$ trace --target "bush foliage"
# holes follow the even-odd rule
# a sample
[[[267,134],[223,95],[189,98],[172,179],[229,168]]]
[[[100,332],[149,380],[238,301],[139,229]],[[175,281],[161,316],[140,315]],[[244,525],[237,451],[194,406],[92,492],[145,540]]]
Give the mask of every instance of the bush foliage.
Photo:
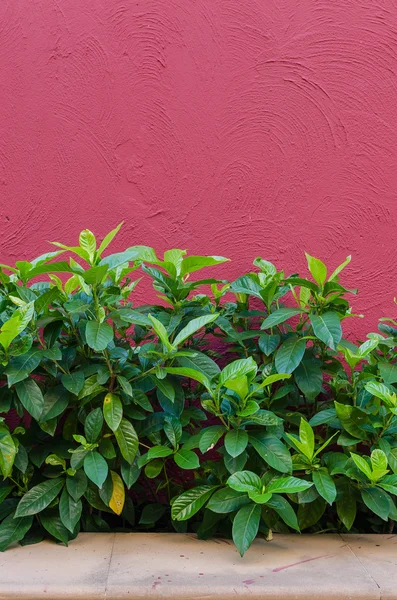
[[[272,532],[305,531],[391,532],[397,517],[397,373],[396,354],[397,324],[388,318],[360,344],[343,339],[341,323],[352,315],[348,300],[350,292],[338,280],[350,257],[329,275],[323,262],[307,254],[309,279],[286,274],[261,257],[254,260],[254,270],[229,283],[219,278],[225,258],[214,256],[190,256],[180,249],[167,250],[161,260],[150,246],[133,246],[122,252],[103,256],[120,225],[98,245],[93,233],[84,229],[76,247],[56,243],[57,250],[33,260],[0,267],[0,471],[0,551],[16,541],[28,545],[49,536],[67,545],[80,531],[195,531],[201,539],[216,535],[231,537],[242,555],[258,534],[270,540]],[[158,304],[134,306],[134,289],[142,276],[151,279],[160,300]],[[217,278],[198,279],[198,271],[211,268]]]

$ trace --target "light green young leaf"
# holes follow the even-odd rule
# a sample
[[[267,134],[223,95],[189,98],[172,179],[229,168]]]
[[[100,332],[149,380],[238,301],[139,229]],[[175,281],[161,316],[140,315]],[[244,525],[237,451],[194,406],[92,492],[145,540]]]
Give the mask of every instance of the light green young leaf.
[[[358,469],[371,480],[372,478],[372,472],[370,467],[365,458],[351,452],[350,455]]]
[[[309,270],[315,281],[321,286],[323,286],[326,280],[327,274],[327,269],[325,265],[321,260],[309,255],[308,253],[305,253],[308,265]]]
[[[79,238],[79,244],[82,249],[86,252],[89,258],[89,262],[92,264],[94,261],[96,249],[96,239],[94,235],[90,230],[86,229],[81,232]]]
[[[169,374],[178,375],[184,377],[188,377],[200,383],[209,391],[211,391],[211,385],[210,381],[201,371],[197,371],[193,369],[184,367],[167,367],[163,370]]]
[[[329,281],[333,281],[346,266],[350,263],[351,259],[351,255],[349,255],[345,260],[345,261],[338,266],[333,272],[329,278],[328,282]]]
[[[163,344],[165,348],[170,352],[173,348],[173,347],[169,340],[167,332],[163,324],[156,318],[150,314],[148,316],[151,322],[156,334]]]
[[[117,234],[120,229],[124,223],[124,221],[122,221],[117,227],[107,234],[101,243],[98,250],[98,255],[101,256],[102,252],[107,248]]]

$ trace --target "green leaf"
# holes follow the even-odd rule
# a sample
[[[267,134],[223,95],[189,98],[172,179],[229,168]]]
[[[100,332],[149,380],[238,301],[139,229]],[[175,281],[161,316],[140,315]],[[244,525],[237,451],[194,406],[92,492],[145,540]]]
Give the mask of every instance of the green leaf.
[[[98,407],[89,413],[86,418],[84,425],[84,431],[86,439],[90,443],[94,443],[98,438],[101,432],[103,424],[103,419],[102,410]]]
[[[164,432],[170,442],[175,449],[180,442],[182,435],[182,427],[181,423],[177,417],[173,416],[168,416],[168,414],[165,418],[164,427]]]
[[[386,455],[383,451],[379,449],[376,449],[372,451],[370,459],[371,460],[372,470],[374,471],[379,470],[379,471],[383,470],[387,470],[388,467],[388,463]]]
[[[117,227],[107,234],[101,243],[99,247],[98,252],[99,256],[101,255],[104,250],[108,247],[122,226],[124,222],[123,221],[117,225]]]
[[[173,403],[175,400],[175,389],[173,385],[170,380],[166,379],[154,378],[153,376],[153,381],[155,381],[155,383],[160,392]]]
[[[230,389],[236,393],[243,401],[248,394],[249,388],[247,376],[244,375],[243,377],[237,378],[232,379],[227,381],[223,384],[226,388]]]
[[[225,450],[224,457],[224,464],[226,468],[229,473],[233,474],[244,469],[248,457],[247,452],[244,452],[235,458],[231,457]]]
[[[260,349],[266,356],[270,356],[274,351],[277,347],[280,341],[280,336],[278,335],[261,334],[258,339],[258,344]]]
[[[362,410],[356,407],[339,403],[335,401],[334,403],[337,415],[343,427],[350,435],[359,439],[365,439],[366,435],[362,428],[363,426],[368,424],[369,420],[367,414]]]
[[[90,285],[97,285],[101,283],[105,276],[109,268],[105,265],[101,266],[96,266],[91,268],[84,272],[81,276],[86,283]]]
[[[288,526],[298,531],[300,531],[298,522],[297,517],[292,507],[284,497],[274,493],[267,503],[267,506],[275,511]]]
[[[233,540],[241,556],[249,549],[258,532],[261,515],[261,509],[259,505],[255,504],[249,504],[242,507],[235,516],[233,522],[232,534]]]
[[[139,523],[141,525],[151,525],[157,522],[163,515],[166,509],[166,508],[163,504],[155,503],[153,504],[149,504],[144,507]]]
[[[168,367],[163,370],[170,374],[177,375],[190,378],[201,383],[209,392],[211,389],[211,385],[210,381],[207,376],[202,373],[201,371],[197,371],[193,369],[189,368],[181,367]]]
[[[176,337],[173,342],[173,346],[177,346],[179,345],[196,332],[206,325],[216,320],[219,315],[215,313],[192,319],[188,324],[188,325],[181,330]]]
[[[328,281],[332,281],[337,278],[337,277],[342,270],[350,263],[351,259],[351,255],[349,255],[345,260],[345,261],[338,266],[333,272],[329,278]]]
[[[129,490],[136,481],[137,481],[141,471],[135,460],[131,466],[126,461],[122,460],[121,465],[121,474],[124,481]]]
[[[160,458],[164,458],[169,456],[173,453],[172,449],[166,446],[160,445],[158,446],[153,446],[145,455],[141,456],[138,460],[138,466],[141,467],[149,462],[154,459]]]
[[[104,264],[108,265],[110,270],[116,269],[118,267],[132,261],[141,260],[154,263],[158,262],[157,258],[153,249],[149,247],[145,246],[135,246],[128,248],[123,252],[116,253],[108,256],[102,259],[99,263],[100,266]]]
[[[220,374],[220,369],[217,363],[204,353],[196,351],[191,351],[185,348],[184,349],[184,356],[178,356],[177,361],[180,367],[184,367],[199,371],[204,375],[210,380]]]
[[[64,488],[60,499],[59,508],[60,518],[64,526],[65,526],[72,534],[74,530],[77,523],[80,519],[82,511],[82,503],[80,499],[76,501],[69,494],[66,488]]]
[[[7,366],[5,370],[7,377],[9,387],[25,379],[40,363],[42,355],[41,351],[37,350],[31,350],[25,354],[12,358]]]
[[[80,393],[84,386],[85,379],[83,371],[74,371],[71,373],[63,374],[61,378],[62,385],[69,391],[76,396]]]
[[[21,499],[16,509],[15,517],[23,517],[36,514],[45,509],[57,496],[63,487],[64,483],[64,479],[57,478],[45,481],[31,488]]]
[[[103,412],[105,420],[109,428],[114,432],[117,430],[121,422],[123,414],[123,409],[122,404],[120,398],[116,395],[112,393],[108,393],[105,397],[103,405]]]
[[[256,451],[263,459],[268,464],[273,468],[283,473],[288,473],[292,471],[292,461],[291,456],[286,446],[277,438],[268,434],[260,432],[256,432],[254,433],[250,433],[249,437],[249,441]]]
[[[321,393],[323,382],[323,373],[321,368],[316,364],[310,361],[303,360],[294,371],[294,378],[297,385],[306,398],[312,401]]]
[[[365,458],[351,452],[350,455],[358,469],[371,480],[372,478],[372,472],[370,467]]]
[[[388,406],[394,406],[394,395],[386,385],[382,383],[374,381],[370,381],[364,385],[365,390],[374,396],[380,399]]]
[[[14,441],[10,433],[8,428],[0,422],[0,469],[2,474],[5,479],[11,475],[17,451]]]
[[[396,473],[391,475],[387,475],[383,477],[381,481],[376,484],[381,487],[385,490],[395,495],[397,495],[397,477]]]
[[[180,468],[185,469],[197,469],[200,465],[198,457],[192,450],[186,450],[183,448],[174,454],[174,458],[175,462]]]
[[[321,315],[314,314],[310,314],[310,318],[315,336],[322,341],[333,350],[335,350],[341,339],[342,335],[342,331],[339,316],[334,312],[329,311]]]
[[[87,454],[84,459],[84,471],[88,478],[101,489],[107,477],[108,473],[108,465],[105,459],[98,453],[98,452],[94,451]]]
[[[397,364],[393,364],[386,362],[378,362],[378,366],[380,374],[385,384],[389,385],[397,383]]]
[[[228,432],[225,437],[225,447],[229,455],[234,458],[238,456],[246,449],[248,442],[248,435],[246,431],[241,429],[235,429]]]
[[[231,488],[237,491],[242,492],[248,492],[250,491],[259,493],[262,489],[262,484],[261,480],[258,475],[249,470],[236,472],[229,477],[226,483]]]
[[[18,397],[24,407],[27,411],[34,419],[39,420],[44,407],[44,398],[41,390],[35,380],[29,378],[17,383],[15,387]]]
[[[254,492],[249,490],[248,495],[251,500],[257,504],[265,504],[269,501],[272,496],[272,493],[270,492],[261,493],[257,491]]]
[[[278,373],[292,373],[300,363],[305,352],[306,346],[306,340],[296,337],[292,337],[283,342],[277,351],[275,358],[275,365]]]
[[[321,518],[325,510],[326,504],[323,498],[319,497],[314,500],[314,501],[302,504],[299,505],[298,512],[298,521],[300,529],[305,529],[310,527],[317,523]]]
[[[139,442],[137,434],[133,426],[130,422],[123,418],[120,423],[119,427],[115,432],[115,436],[122,455],[125,460],[131,465],[134,460],[138,450],[138,444]]]
[[[100,323],[96,321],[88,321],[86,327],[85,335],[88,346],[97,352],[105,350],[108,345],[113,339],[113,329],[108,323],[104,322]]]
[[[40,417],[40,422],[49,421],[62,414],[68,405],[70,400],[69,394],[63,386],[59,385],[52,388],[48,389],[44,396],[44,404],[41,416]]]
[[[250,358],[236,360],[226,366],[222,371],[219,377],[219,387],[225,384],[225,382],[240,378],[246,375],[255,375],[257,371],[257,365],[253,358],[249,357]]]
[[[290,477],[274,479],[266,486],[266,492],[277,493],[297,493],[305,490],[309,488],[313,485],[312,483],[292,476]]]
[[[350,530],[355,520],[357,509],[357,504],[352,487],[347,479],[338,480],[338,494],[336,502],[337,513],[339,518],[348,531]]]
[[[66,481],[66,486],[67,490],[70,495],[74,500],[76,502],[83,496],[87,488],[88,484],[87,478],[85,473],[83,469],[79,469],[73,476],[67,476]]]
[[[0,552],[4,552],[12,543],[20,541],[31,527],[33,522],[33,516],[14,518],[14,514],[10,514],[4,519],[0,525]]]
[[[225,488],[215,492],[206,507],[216,513],[223,514],[235,511],[239,509],[250,502],[250,500],[246,492],[242,492],[229,488]]]
[[[313,471],[312,475],[314,484],[319,494],[323,497],[326,502],[331,505],[335,501],[337,492],[334,481],[326,469],[320,469],[316,471]]]
[[[89,258],[90,262],[93,262],[95,254],[96,248],[96,240],[94,234],[90,230],[86,229],[81,232],[79,238],[79,244],[82,249],[86,252]]]
[[[300,422],[299,431],[299,443],[292,435],[288,435],[289,439],[294,442],[301,452],[307,457],[310,462],[313,458],[315,442],[314,437],[314,433],[311,427],[305,419],[301,418]]]
[[[181,276],[191,273],[206,267],[212,266],[229,261],[230,259],[219,256],[188,256],[182,260],[181,267]]]
[[[146,477],[150,479],[153,479],[158,476],[163,469],[164,465],[164,460],[162,459],[155,459],[150,462],[150,463],[146,465],[144,472]]]
[[[201,433],[199,444],[199,449],[203,454],[212,449],[223,435],[225,431],[225,427],[220,425],[215,425],[204,429]]]
[[[44,513],[40,516],[40,520],[42,525],[53,537],[62,542],[67,546],[69,539],[69,532],[63,524],[60,518],[54,511],[47,512],[49,513]]]
[[[169,351],[173,349],[173,347],[169,340],[167,332],[163,324],[156,318],[150,314],[148,316],[152,324],[153,328],[159,339],[163,344],[164,347]]]
[[[364,503],[370,510],[381,518],[385,521],[387,521],[389,516],[390,508],[390,496],[383,490],[378,488],[372,487],[373,488],[361,489],[361,496]]]
[[[318,284],[318,285],[323,286],[326,280],[327,274],[327,269],[325,265],[321,260],[309,255],[309,254],[305,253],[308,265],[309,270],[314,279]]]
[[[212,486],[204,485],[186,491],[176,498],[172,505],[171,514],[173,520],[183,521],[188,519],[198,512],[211,496],[218,486]]]
[[[302,314],[302,309],[286,308],[282,308],[275,311],[268,316],[263,322],[260,329],[268,329],[280,324],[292,317]]]

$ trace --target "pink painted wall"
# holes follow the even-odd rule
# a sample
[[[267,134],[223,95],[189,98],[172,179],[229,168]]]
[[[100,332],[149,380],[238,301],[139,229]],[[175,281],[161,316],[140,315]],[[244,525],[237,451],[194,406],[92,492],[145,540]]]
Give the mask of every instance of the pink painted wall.
[[[393,300],[397,272],[395,247],[397,206],[397,2],[393,0],[103,0],[1,0],[0,5],[0,226],[2,262],[32,257],[47,250],[46,239],[73,243],[80,229],[88,226],[101,236],[123,219],[127,222],[114,250],[137,243],[153,245],[160,251],[172,245],[198,253],[224,254],[234,260],[222,270],[231,278],[249,267],[254,256],[261,255],[286,268],[304,268],[304,250],[322,258],[333,267],[350,252],[354,257],[346,279],[361,289],[354,308],[367,315],[366,323],[357,320],[353,326],[358,332],[376,326],[378,316],[395,314]]]

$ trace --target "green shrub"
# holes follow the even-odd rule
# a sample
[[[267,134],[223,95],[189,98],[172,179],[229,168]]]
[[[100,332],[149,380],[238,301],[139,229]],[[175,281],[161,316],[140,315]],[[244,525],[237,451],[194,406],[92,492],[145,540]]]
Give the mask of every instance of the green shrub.
[[[159,259],[153,249],[142,245],[102,257],[120,225],[98,245],[91,231],[83,231],[75,248],[57,244],[59,250],[35,259],[0,268],[0,414],[0,472],[0,550],[5,550],[12,542],[33,543],[48,535],[66,544],[81,531],[141,530],[196,532],[202,539],[214,535],[231,536],[242,555],[258,533],[270,539],[272,532],[304,531],[392,531],[397,514],[397,404],[396,323],[387,319],[360,345],[343,340],[341,322],[351,315],[347,291],[338,280],[350,257],[329,276],[323,262],[307,255],[312,280],[288,276],[260,257],[254,261],[255,270],[230,283],[219,279],[194,279],[199,270],[211,268],[219,277],[225,257],[189,256],[175,248]],[[134,307],[131,296],[142,275],[151,279],[161,303]]]

